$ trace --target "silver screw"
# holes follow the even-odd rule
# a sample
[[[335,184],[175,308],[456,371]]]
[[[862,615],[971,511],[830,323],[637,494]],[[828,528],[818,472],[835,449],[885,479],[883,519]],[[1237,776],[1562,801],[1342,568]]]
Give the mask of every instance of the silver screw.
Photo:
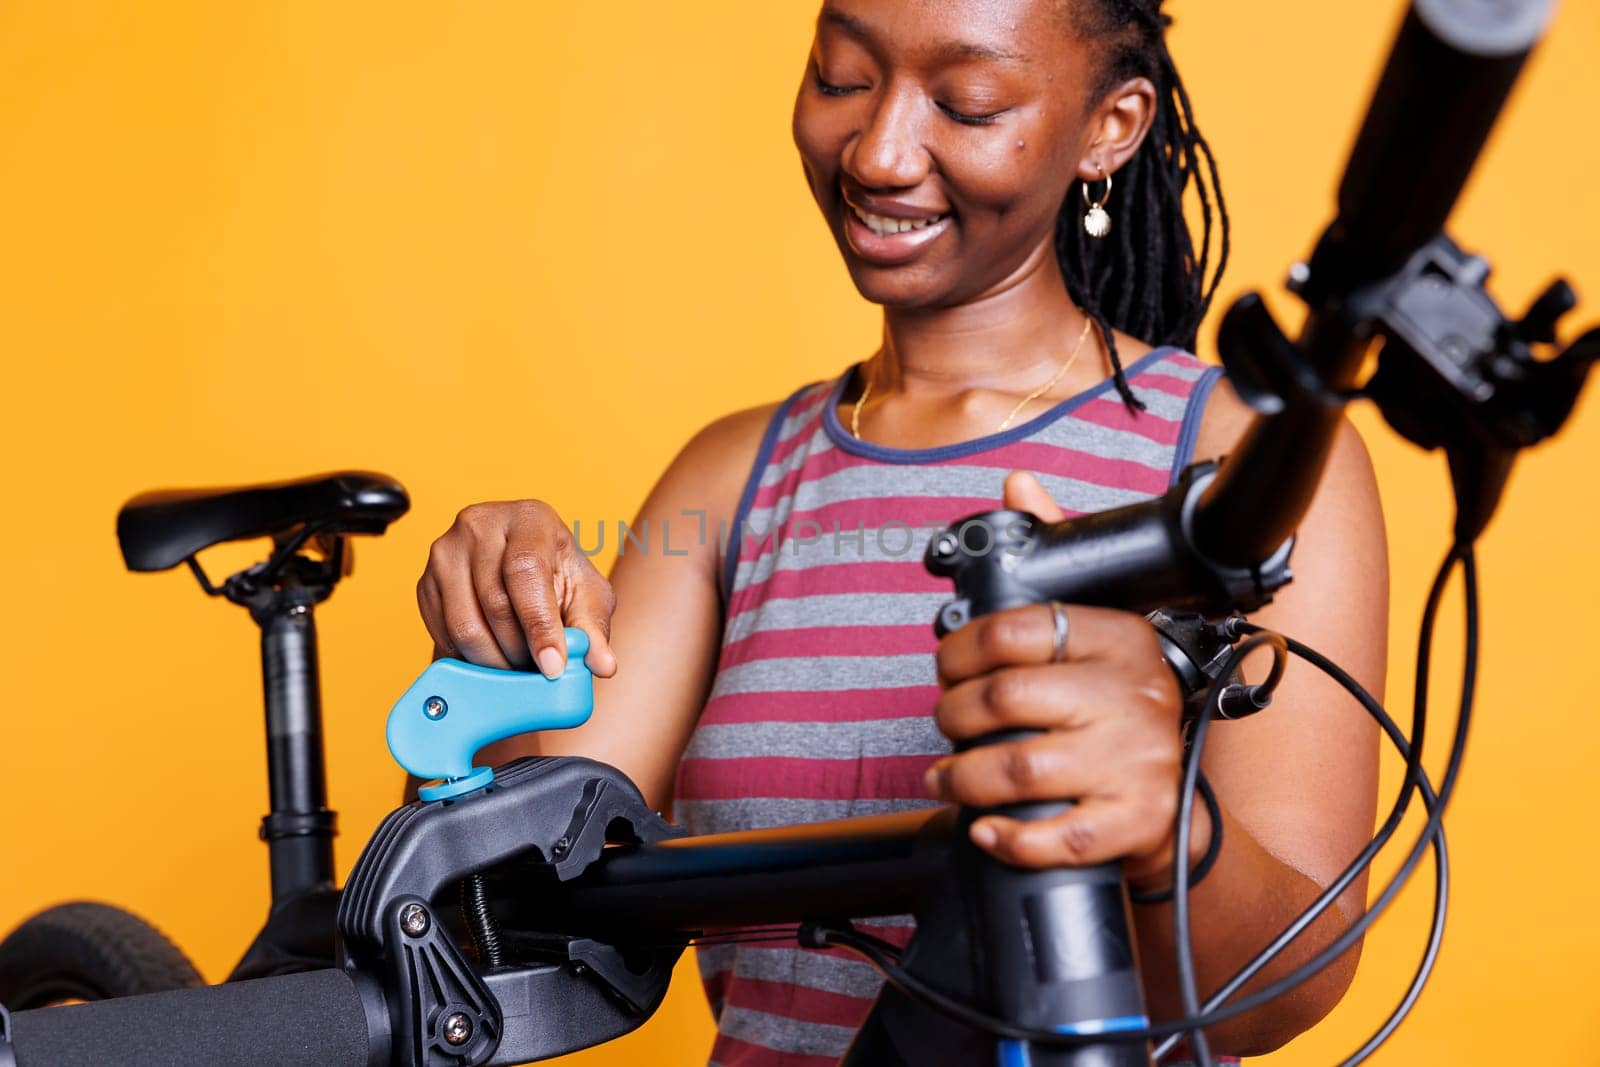
[[[1298,293],[1310,280],[1310,269],[1308,264],[1302,261],[1297,261],[1291,265],[1288,275],[1287,286],[1292,292]]]
[[[446,715],[448,709],[446,701],[437,696],[430,696],[424,704],[424,714],[431,720],[440,720]]]
[[[471,1038],[473,1030],[472,1023],[468,1016],[461,1012],[456,1012],[446,1018],[443,1028],[443,1035],[447,1043],[453,1046],[459,1046],[464,1044]]]
[[[429,916],[425,908],[418,904],[413,903],[405,906],[401,913],[400,921],[403,931],[408,935],[414,938],[420,937],[428,931],[430,924]]]

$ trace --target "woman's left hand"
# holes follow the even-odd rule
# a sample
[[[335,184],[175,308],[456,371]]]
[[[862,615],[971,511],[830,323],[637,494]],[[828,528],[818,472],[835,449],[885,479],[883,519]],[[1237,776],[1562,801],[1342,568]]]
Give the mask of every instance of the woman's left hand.
[[[1160,890],[1170,883],[1171,847],[1181,770],[1181,693],[1148,622],[1133,613],[1075,605],[1067,608],[1068,634],[1063,656],[1054,661],[1055,619],[1050,604],[1021,607],[981,617],[941,639],[936,655],[942,693],[935,710],[940,731],[958,743],[1000,731],[1022,729],[1044,731],[1033,737],[975,748],[939,761],[926,775],[930,794],[942,801],[988,808],[1015,802],[1074,799],[1077,805],[1050,818],[1028,821],[988,814],[972,824],[972,840],[1001,861],[1023,867],[1073,866],[1120,860],[1131,883]],[[1063,515],[1036,479],[1019,471],[1006,480],[1005,506],[1030,511],[1047,522]],[[1191,852],[1202,850],[1210,832],[1202,811],[1197,811]]]

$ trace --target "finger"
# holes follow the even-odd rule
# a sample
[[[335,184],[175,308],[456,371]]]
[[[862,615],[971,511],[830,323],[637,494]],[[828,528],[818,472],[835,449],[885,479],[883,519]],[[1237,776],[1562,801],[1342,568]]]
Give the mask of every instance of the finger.
[[[610,584],[587,560],[580,558],[571,568],[577,572],[572,580],[573,590],[566,616],[567,624],[583,630],[589,636],[590,648],[585,657],[585,664],[597,677],[611,677],[616,673],[617,665],[615,654],[609,642],[612,616],[615,608],[615,598]]]
[[[489,541],[474,541],[470,555],[470,571],[473,591],[481,613],[505,661],[514,668],[525,669],[534,662],[509,585],[504,565],[508,551],[503,537],[496,532]]]
[[[565,668],[566,646],[558,578],[550,562],[554,557],[554,548],[548,538],[537,532],[512,535],[498,564],[497,573],[507,590],[516,624],[519,630],[518,641],[526,648],[541,671],[549,678],[558,677]]]
[[[943,691],[933,710],[939,730],[953,741],[961,742],[1003,730],[1027,728],[1073,730],[1089,724],[1108,711],[1122,712],[1124,703],[1140,696],[1131,693],[1125,673],[1107,664],[1091,661],[1083,663],[1017,666],[989,672],[962,681]]]
[[[972,807],[989,807],[1008,803],[1039,800],[1058,800],[1094,794],[1107,784],[1104,780],[1109,753],[1098,751],[1107,747],[1090,729],[1068,735],[1056,732],[984,746],[942,759],[927,771],[925,782],[935,799]]]
[[[941,684],[949,685],[1000,667],[1051,662],[1054,650],[1056,620],[1050,604],[1033,604],[981,616],[942,638],[936,652],[936,670]],[[1079,605],[1065,606],[1068,634],[1062,660],[1075,661],[1096,657],[1120,641],[1133,639],[1132,626],[1148,627],[1140,617],[1129,613]]]
[[[1065,514],[1039,480],[1033,473],[1023,470],[1016,470],[1009,473],[1004,481],[1003,502],[1006,508],[1029,512],[1045,522],[1053,523],[1065,519]]]
[[[1174,805],[1140,802],[1117,796],[1094,796],[1066,811],[1041,819],[1025,821],[998,815],[983,816],[972,824],[971,837],[975,844],[1003,862],[1019,867],[1040,868],[1089,865],[1119,860],[1125,857],[1149,855],[1161,849],[1172,833]]]
[[[418,581],[416,592],[419,611],[424,626],[434,645],[436,659],[451,656],[454,652],[449,640],[444,621],[442,602],[437,582],[430,567]]]
[[[437,563],[430,562],[430,570],[435,574],[441,602],[445,643],[460,657],[475,664],[503,669],[511,668],[480,608],[469,563],[462,553],[439,554]]]

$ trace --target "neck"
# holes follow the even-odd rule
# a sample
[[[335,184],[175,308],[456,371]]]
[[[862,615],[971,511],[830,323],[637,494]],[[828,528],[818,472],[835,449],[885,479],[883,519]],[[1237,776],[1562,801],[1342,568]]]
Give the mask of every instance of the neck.
[[[1070,356],[1085,319],[1070,299],[1052,248],[1043,244],[1011,277],[974,299],[956,306],[926,309],[885,308],[882,347],[872,368],[873,392],[947,395],[975,390],[1024,393]],[[1095,336],[1091,334],[1087,351],[1063,382],[1087,385],[1101,379],[1107,370],[1093,357]]]

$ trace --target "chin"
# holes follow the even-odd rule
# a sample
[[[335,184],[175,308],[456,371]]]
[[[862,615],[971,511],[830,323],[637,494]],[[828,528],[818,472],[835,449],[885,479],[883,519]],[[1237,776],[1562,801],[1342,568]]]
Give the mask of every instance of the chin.
[[[951,288],[947,282],[914,265],[888,269],[869,266],[853,260],[850,253],[845,251],[845,262],[856,289],[865,300],[883,307],[904,310],[932,309],[947,306],[951,303]]]

